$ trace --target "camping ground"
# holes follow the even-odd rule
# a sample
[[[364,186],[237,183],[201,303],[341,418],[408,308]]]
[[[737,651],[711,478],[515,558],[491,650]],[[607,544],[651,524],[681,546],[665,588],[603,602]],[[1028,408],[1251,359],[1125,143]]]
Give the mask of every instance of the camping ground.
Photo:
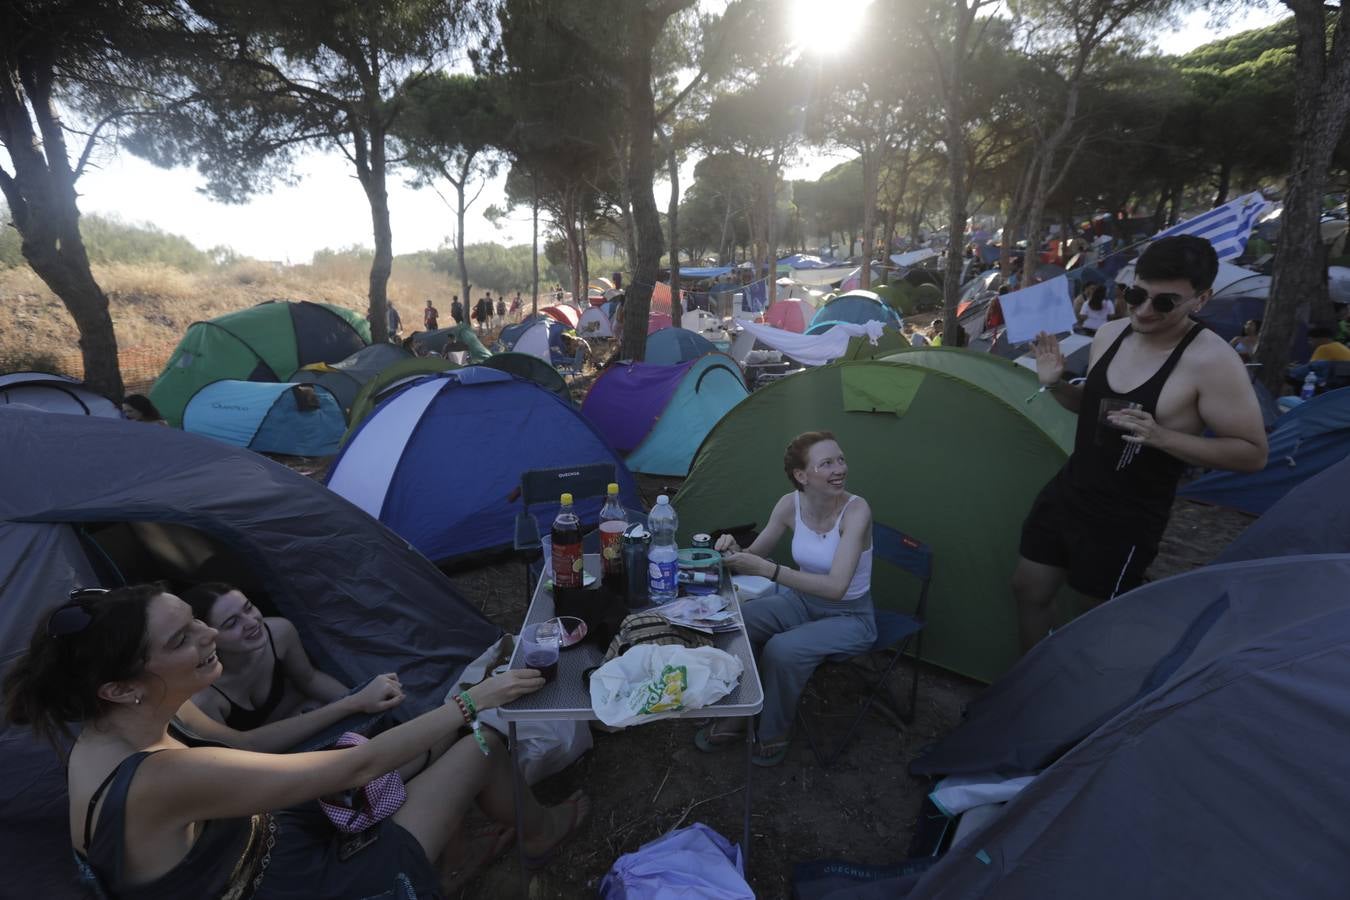
[[[892,864],[906,855],[927,784],[908,775],[907,765],[922,748],[959,724],[963,707],[983,689],[981,684],[927,665],[921,671],[918,709],[913,723],[898,733],[890,721],[874,716],[864,723],[854,744],[829,771],[819,768],[804,740],[796,741],[785,762],[777,768],[753,770],[752,839],[749,880],[758,897],[789,897],[792,865],[806,860],[835,859],[864,864]],[[530,880],[529,898],[590,898],[615,859],[674,828],[700,820],[737,842],[741,833],[745,763],[739,747],[708,755],[693,747],[694,721],[658,722],[613,734],[595,732],[595,747],[573,766],[539,785],[541,800],[555,804],[582,787],[593,797],[592,818],[559,856],[556,863]],[[1208,563],[1253,520],[1243,514],[1187,501],[1178,501],[1150,577],[1156,580]],[[451,575],[456,589],[504,630],[516,631],[526,611],[519,561],[503,561]],[[808,688],[807,707],[819,727],[829,728],[859,697],[851,676],[834,669],[828,678],[817,677]],[[463,900],[516,895],[522,878],[513,852],[490,866],[458,894]],[[649,504],[662,490],[676,488],[680,479],[639,477],[639,484]],[[905,663],[892,676],[894,687],[907,690],[912,669]],[[901,480],[924,478],[923,472],[901,472]],[[315,475],[313,466],[297,462],[297,468]]]

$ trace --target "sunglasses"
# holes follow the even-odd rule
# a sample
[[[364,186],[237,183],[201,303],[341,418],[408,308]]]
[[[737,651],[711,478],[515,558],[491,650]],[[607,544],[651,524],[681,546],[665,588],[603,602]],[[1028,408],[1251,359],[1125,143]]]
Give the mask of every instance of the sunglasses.
[[[1186,298],[1176,293],[1160,293],[1151,297],[1146,289],[1137,286],[1133,286],[1124,289],[1121,293],[1125,303],[1131,307],[1136,307],[1140,305],[1146,300],[1151,300],[1153,309],[1158,313],[1163,314],[1170,313],[1180,304],[1191,298]]]
[[[108,593],[110,589],[102,588],[79,588],[69,591],[68,602],[52,612],[47,621],[47,632],[50,637],[55,638],[80,633],[89,626],[93,617],[83,606],[83,601]]]

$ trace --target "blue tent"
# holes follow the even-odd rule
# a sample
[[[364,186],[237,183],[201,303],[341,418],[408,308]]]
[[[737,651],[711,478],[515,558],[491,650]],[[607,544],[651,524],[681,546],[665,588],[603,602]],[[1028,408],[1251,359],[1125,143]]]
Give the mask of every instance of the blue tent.
[[[646,363],[658,365],[672,365],[694,359],[716,351],[716,346],[702,335],[684,328],[667,327],[649,334],[647,338],[645,359]]]
[[[1342,388],[1317,396],[1279,417],[1268,438],[1269,452],[1267,464],[1262,471],[1253,473],[1217,471],[1210,472],[1181,489],[1178,496],[1230,507],[1255,514],[1262,514],[1300,483],[1350,456],[1350,388]]]
[[[1294,488],[1242,532],[1216,559],[1216,564],[1250,559],[1321,553],[1350,553],[1350,455]]]
[[[455,591],[448,579],[400,538],[317,482],[258,455],[173,429],[117,420],[0,408],[0,636],[0,671],[5,671],[26,649],[34,628],[74,588],[168,579],[173,589],[201,581],[229,579],[269,612],[290,618],[315,666],[345,684],[355,686],[381,672],[397,672],[407,700],[392,714],[406,719],[442,704],[448,681],[501,633]],[[0,754],[6,773],[0,784],[0,841],[11,869],[0,895],[72,900],[90,895],[78,886],[69,840],[69,813],[64,768],[55,751],[24,728],[0,721]]]
[[[699,280],[715,278],[732,272],[734,267],[729,266],[717,267],[684,267],[682,266],[680,270],[681,277],[693,280]]]
[[[514,350],[518,341],[536,324],[541,321],[547,322],[549,330],[549,349],[554,362],[560,361],[564,355],[561,345],[562,335],[570,329],[567,325],[541,313],[537,316],[530,316],[523,322],[508,326],[501,331],[495,346],[497,352],[510,352]]]
[[[431,560],[446,561],[512,546],[515,516],[522,509],[517,493],[523,471],[595,463],[614,463],[624,506],[642,508],[634,479],[617,454],[575,407],[539,385],[481,365],[426,376],[386,398],[352,435],[328,472],[328,487],[377,518]],[[600,497],[578,503],[582,521],[594,521],[599,514]],[[556,505],[536,508],[545,528],[556,512]]]
[[[865,290],[853,290],[834,298],[817,309],[806,331],[808,335],[821,334],[835,325],[843,323],[862,324],[871,321],[877,321],[899,329],[902,323],[899,313],[876,294]]]
[[[1266,558],[1204,567],[1138,588],[1081,616],[1038,644],[1015,668],[971,704],[960,726],[927,750],[910,770],[925,775],[1040,773],[999,811],[995,819],[947,851],[906,897],[1020,900],[1060,897],[1129,900],[1144,898],[1343,898],[1345,862],[1350,846],[1345,829],[1326,825],[1340,820],[1350,799],[1341,735],[1350,710],[1350,610],[1343,601],[1350,578],[1350,554]]]
[[[202,387],[188,402],[183,413],[183,430],[260,452],[307,456],[321,456],[336,453],[346,426],[345,414],[337,399],[328,389],[319,385],[221,380]]]
[[[749,393],[741,370],[728,356],[718,353],[670,366],[633,363],[622,363],[604,371],[589,390],[581,412],[596,425],[612,446],[627,454],[627,465],[632,472],[678,476],[686,476],[696,450],[719,420]]]

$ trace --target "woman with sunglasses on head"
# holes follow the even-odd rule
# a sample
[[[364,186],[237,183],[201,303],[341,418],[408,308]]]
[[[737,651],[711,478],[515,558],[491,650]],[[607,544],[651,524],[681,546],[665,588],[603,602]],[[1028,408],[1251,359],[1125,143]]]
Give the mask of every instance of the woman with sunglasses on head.
[[[3,684],[8,721],[28,725],[59,748],[75,723],[80,729],[67,758],[70,839],[88,876],[96,877],[106,895],[117,898],[257,898],[440,897],[444,886],[436,868],[468,807],[476,802],[489,817],[504,824],[514,821],[511,763],[503,742],[477,727],[477,711],[505,704],[544,685],[538,671],[517,670],[490,678],[447,703],[357,746],[338,750],[280,755],[214,747],[188,748],[169,734],[169,723],[181,706],[220,676],[214,630],[193,616],[188,605],[156,584],[83,594],[46,615]],[[393,815],[360,834],[343,839],[314,803],[321,796],[358,788],[412,760],[467,725],[474,728],[407,787],[407,799]],[[586,817],[590,802],[579,792],[559,807],[543,808],[527,790],[523,795],[522,838],[527,854],[543,859]]]
[[[1214,248],[1203,238],[1183,234],[1154,241],[1136,263],[1135,284],[1121,293],[1129,317],[1104,324],[1093,339],[1087,377],[1081,386],[1064,382],[1064,358],[1056,337],[1042,332],[1034,343],[1041,389],[1078,416],[1073,454],[1038,496],[1023,525],[1018,565],[1012,581],[1024,651],[1040,640],[1053,625],[1051,602],[1063,583],[1100,602],[1141,584],[1170,516],[1176,484],[1187,465],[1255,472],[1265,465],[1267,450],[1265,431],[1257,400],[1240,357],[1222,338],[1191,318],[1208,301],[1219,264]]]
[[[716,546],[733,572],[768,577],[775,589],[741,607],[748,635],[756,647],[765,699],[757,728],[758,741],[753,761],[760,766],[778,765],[787,753],[790,728],[802,690],[818,665],[834,654],[855,655],[869,650],[877,637],[870,590],[872,551],[872,516],[866,500],[845,490],[848,467],[842,450],[831,432],[818,431],[799,434],[786,448],[783,470],[794,489],[778,500],[764,529],[749,547],[741,549],[729,534],[718,539]],[[696,735],[696,745],[706,752],[744,740],[745,721],[715,720]],[[798,568],[783,566],[765,558],[787,531],[792,534],[792,554]]]

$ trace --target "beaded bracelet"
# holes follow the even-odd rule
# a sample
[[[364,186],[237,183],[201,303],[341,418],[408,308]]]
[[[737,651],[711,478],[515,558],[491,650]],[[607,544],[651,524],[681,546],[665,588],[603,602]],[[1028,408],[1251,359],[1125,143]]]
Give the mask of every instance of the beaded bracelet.
[[[476,706],[471,696],[466,692],[459,692],[454,698],[466,722],[471,729],[481,752],[486,756],[490,754],[490,749],[486,739],[482,733],[482,727],[477,717]]]

